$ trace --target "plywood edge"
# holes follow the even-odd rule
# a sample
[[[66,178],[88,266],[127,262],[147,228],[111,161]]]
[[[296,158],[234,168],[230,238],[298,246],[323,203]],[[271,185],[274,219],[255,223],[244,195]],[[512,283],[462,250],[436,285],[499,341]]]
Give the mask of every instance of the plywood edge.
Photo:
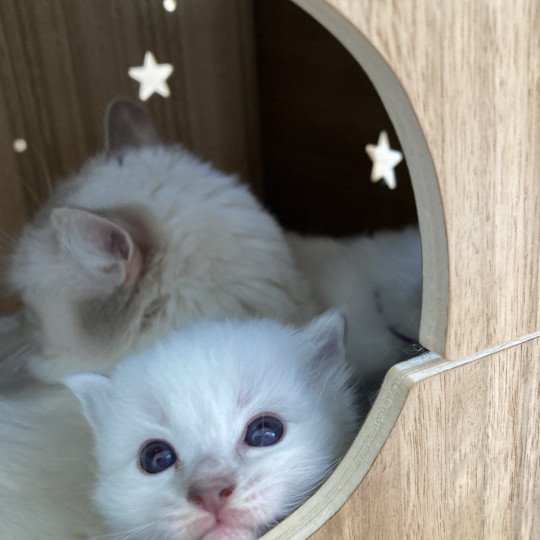
[[[415,196],[421,235],[423,266],[423,300],[420,333],[420,343],[428,349],[443,355],[446,349],[446,334],[448,313],[449,271],[447,239],[444,213],[439,185],[430,151],[418,119],[407,95],[396,75],[380,54],[363,34],[348,20],[324,0],[292,0],[333,34],[359,63],[373,83],[392,121],[402,147],[410,173]]]
[[[261,538],[265,540],[285,539],[290,540],[304,540],[316,531],[340,509],[364,478],[392,432],[399,418],[410,391],[422,381],[444,372],[484,358],[501,351],[540,337],[540,331],[480,352],[455,360],[447,360],[434,353],[428,353],[398,364],[392,367],[387,374],[380,391],[358,435],[347,453],[332,474],[313,496],[282,522]]]
[[[424,378],[412,386],[395,426],[381,451],[361,483],[338,512],[311,536],[309,540],[379,538],[383,539],[420,538],[446,540],[458,538],[540,538],[540,432],[538,424],[540,411],[540,340],[529,336],[526,342],[519,340],[495,353],[468,359],[457,366],[452,362],[448,362],[449,369]]]
[[[332,474],[317,492],[284,521],[265,535],[263,540],[287,539],[296,540],[305,539],[323,525],[346,501],[368,471],[384,444],[395,424],[411,387],[411,373],[438,362],[441,357],[431,352],[395,366],[388,372],[380,391],[359,433],[348,452]]]

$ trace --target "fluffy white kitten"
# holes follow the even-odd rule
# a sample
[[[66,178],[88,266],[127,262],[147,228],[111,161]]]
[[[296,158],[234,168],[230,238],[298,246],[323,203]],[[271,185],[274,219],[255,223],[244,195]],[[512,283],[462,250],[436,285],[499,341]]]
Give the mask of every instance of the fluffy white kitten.
[[[201,317],[244,316],[275,316],[285,321],[304,322],[319,311],[312,301],[305,282],[297,272],[279,226],[237,179],[219,172],[199,160],[182,147],[161,145],[149,115],[128,101],[117,101],[109,108],[107,118],[107,152],[88,162],[79,173],[60,186],[31,223],[26,226],[14,252],[8,280],[24,301],[23,328],[17,334],[25,336],[41,354],[34,355],[30,362],[30,370],[42,380],[57,381],[72,369],[97,369],[107,371],[125,354],[151,343],[169,331]],[[0,358],[8,358],[16,336],[0,344]],[[12,356],[6,364],[12,367]]]
[[[408,343],[417,341],[421,292],[421,257],[418,230],[410,228],[398,233],[382,233],[349,241],[326,238],[305,238],[290,234],[286,240],[276,222],[256,201],[245,186],[194,157],[182,147],[162,146],[149,116],[131,102],[117,101],[110,106],[107,117],[107,152],[94,159],[56,191],[34,220],[25,228],[15,250],[10,273],[10,284],[21,293],[25,306],[18,323],[0,336],[0,381],[12,379],[28,364],[33,374],[46,381],[57,381],[72,369],[110,370],[119,358],[200,317],[273,316],[287,322],[304,322],[319,312],[337,305],[346,308],[351,330],[349,357],[361,386],[371,388],[378,385],[389,366],[418,351]]]
[[[98,474],[95,500],[115,537],[197,540],[252,540],[306,499],[348,447],[357,429],[344,354],[344,317],[335,311],[320,316],[301,330],[268,320],[201,323],[181,333],[175,333],[150,348],[118,364],[110,377],[94,373],[80,373],[69,376],[65,382],[79,398],[95,434]]]
[[[399,231],[379,232],[371,236],[361,236],[346,240],[316,237],[304,237],[291,233],[287,234],[288,241],[294,254],[297,266],[307,278],[325,308],[340,306],[345,310],[350,326],[348,341],[348,353],[356,379],[363,388],[374,389],[379,386],[387,370],[397,362],[418,353],[421,347],[417,345],[421,310],[422,284],[422,264],[419,228],[409,227]]]

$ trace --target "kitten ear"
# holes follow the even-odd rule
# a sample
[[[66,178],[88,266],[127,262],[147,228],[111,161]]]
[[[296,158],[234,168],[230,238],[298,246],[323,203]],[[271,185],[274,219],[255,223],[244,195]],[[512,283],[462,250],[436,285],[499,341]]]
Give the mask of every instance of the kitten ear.
[[[81,402],[83,413],[91,426],[95,429],[100,425],[107,412],[109,402],[112,389],[112,380],[107,376],[102,374],[90,372],[82,372],[69,375],[63,379],[63,382],[79,400]]]
[[[160,144],[160,138],[156,129],[148,113],[131,101],[125,100],[116,100],[109,104],[106,115],[106,148],[109,153],[113,153],[128,147],[139,147]]]
[[[301,330],[301,334],[306,342],[310,352],[310,366],[312,370],[318,378],[324,381],[328,378],[329,374],[336,373],[343,373],[345,369],[345,355],[346,321],[345,313],[337,309],[333,309],[314,319]]]
[[[76,261],[97,278],[95,285],[100,288],[109,290],[121,284],[133,285],[138,278],[142,269],[142,260],[140,252],[129,233],[120,226],[105,218],[87,211],[71,208],[57,208],[52,210],[50,218],[53,228],[62,247],[70,253]]]

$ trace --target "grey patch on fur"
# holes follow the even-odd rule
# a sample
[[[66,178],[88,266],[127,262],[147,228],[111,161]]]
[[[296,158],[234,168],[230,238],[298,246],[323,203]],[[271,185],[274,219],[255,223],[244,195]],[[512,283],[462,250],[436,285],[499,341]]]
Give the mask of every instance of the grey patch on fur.
[[[98,339],[103,343],[111,342],[111,346],[118,336],[121,340],[123,330],[127,329],[131,318],[131,313],[133,309],[134,298],[130,291],[120,285],[113,294],[103,298],[92,298],[79,301],[76,311],[80,320],[81,329],[92,339]]]

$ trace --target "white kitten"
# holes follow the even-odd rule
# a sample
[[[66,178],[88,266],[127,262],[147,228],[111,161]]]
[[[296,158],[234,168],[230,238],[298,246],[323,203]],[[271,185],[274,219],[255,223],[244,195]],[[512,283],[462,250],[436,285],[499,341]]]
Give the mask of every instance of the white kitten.
[[[350,326],[348,341],[348,353],[355,376],[364,388],[374,389],[379,386],[387,370],[398,361],[419,353],[418,337],[421,309],[422,283],[422,262],[419,230],[413,226],[399,231],[379,232],[371,236],[362,236],[347,240],[316,237],[303,237],[290,233],[286,235],[295,257],[297,266],[309,280],[310,284],[324,307],[340,306],[345,310]]]
[[[96,437],[98,476],[95,500],[114,534],[120,537],[195,540],[245,540],[254,538],[301,503],[320,482],[348,447],[357,429],[344,358],[344,317],[335,311],[323,315],[300,330],[267,320],[202,323],[182,333],[173,334],[151,348],[135,355],[117,366],[110,377],[93,373],[73,374],[65,380],[80,400]]]
[[[245,187],[192,156],[184,148],[161,146],[152,122],[142,110],[127,101],[114,102],[107,115],[108,153],[91,160],[78,174],[57,189],[52,198],[25,229],[15,249],[10,275],[11,285],[22,294],[25,306],[20,325],[0,335],[0,380],[12,379],[26,362],[34,374],[45,381],[57,381],[72,369],[110,370],[119,358],[200,317],[275,316],[286,322],[303,322],[321,311],[337,305],[346,308],[351,330],[349,357],[362,387],[377,387],[389,366],[418,351],[408,343],[417,341],[421,291],[421,257],[418,231],[412,228],[399,233],[380,233],[351,241],[288,235],[289,247],[277,223],[264,211]]]
[[[57,381],[72,369],[96,369],[108,371],[120,357],[153,342],[169,331],[201,317],[246,316],[275,316],[285,321],[304,322],[318,312],[300,275],[296,270],[280,228],[272,217],[264,211],[245,186],[197,159],[183,148],[160,145],[155,129],[146,113],[130,102],[117,101],[109,108],[107,120],[108,152],[90,161],[79,173],[57,189],[51,199],[25,229],[16,247],[10,271],[10,283],[22,296],[25,306],[23,335],[33,342],[38,352],[30,361],[30,370],[42,380]],[[0,357],[10,356],[7,338]]]

